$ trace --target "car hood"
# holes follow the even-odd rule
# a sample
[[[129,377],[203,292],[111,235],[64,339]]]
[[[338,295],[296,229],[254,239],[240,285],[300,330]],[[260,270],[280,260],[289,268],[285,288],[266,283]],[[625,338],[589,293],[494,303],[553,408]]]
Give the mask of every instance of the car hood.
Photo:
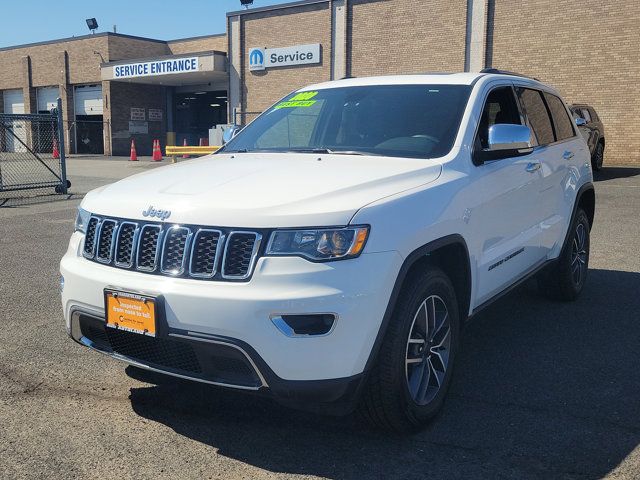
[[[346,225],[358,209],[367,204],[393,194],[434,181],[441,173],[441,165],[431,160],[346,155],[281,153],[247,153],[243,154],[218,154],[146,171],[90,192],[83,202],[82,207],[93,213],[131,219],[144,219],[142,213],[151,207],[171,212],[166,222],[175,223],[257,228],[338,225]]]

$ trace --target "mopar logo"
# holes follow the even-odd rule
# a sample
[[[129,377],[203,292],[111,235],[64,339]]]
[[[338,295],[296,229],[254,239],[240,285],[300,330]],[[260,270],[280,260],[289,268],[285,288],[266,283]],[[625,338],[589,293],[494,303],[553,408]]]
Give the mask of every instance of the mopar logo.
[[[167,210],[163,210],[157,209],[152,206],[149,206],[148,209],[143,211],[142,214],[145,217],[154,217],[159,219],[163,221],[167,219],[171,215],[171,211]]]
[[[263,70],[265,67],[265,54],[264,49],[260,48],[252,48],[249,53],[249,62],[250,70]]]

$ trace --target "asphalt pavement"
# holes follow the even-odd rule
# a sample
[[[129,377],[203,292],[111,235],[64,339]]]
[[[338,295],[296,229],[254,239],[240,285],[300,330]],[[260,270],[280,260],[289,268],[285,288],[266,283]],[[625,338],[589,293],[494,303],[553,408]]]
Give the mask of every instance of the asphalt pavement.
[[[638,479],[640,474],[640,168],[609,168],[596,179],[597,211],[592,235],[590,272],[585,290],[577,303],[555,303],[541,297],[530,282],[481,312],[466,329],[452,387],[441,414],[425,431],[407,438],[373,431],[353,417],[337,418],[319,416],[286,409],[263,397],[182,381],[141,382],[127,366],[77,345],[66,336],[58,292],[58,262],[65,251],[79,199],[88,189],[158,165],[145,162],[74,158],[68,162],[73,194],[39,201],[7,203],[0,210],[0,478],[98,478],[102,479],[179,478],[255,479],[325,478],[334,479]]]

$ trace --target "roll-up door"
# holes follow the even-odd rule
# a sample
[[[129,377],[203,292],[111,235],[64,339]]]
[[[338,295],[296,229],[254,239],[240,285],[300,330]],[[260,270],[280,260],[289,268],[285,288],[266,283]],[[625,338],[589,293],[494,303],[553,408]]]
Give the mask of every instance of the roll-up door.
[[[4,150],[8,152],[25,152],[26,148],[22,143],[26,144],[26,123],[22,120],[5,120],[5,126],[7,130],[7,134],[4,140]],[[7,90],[3,92],[4,113],[9,114],[23,114],[25,113],[23,92],[21,88],[14,90]]]
[[[59,87],[43,87],[36,90],[37,103],[37,107],[38,113],[45,113],[49,112],[56,107],[57,103],[57,99],[59,96]]]
[[[89,85],[85,86],[75,86],[74,99],[75,115],[77,116],[82,115],[103,115],[102,90],[101,85]]]

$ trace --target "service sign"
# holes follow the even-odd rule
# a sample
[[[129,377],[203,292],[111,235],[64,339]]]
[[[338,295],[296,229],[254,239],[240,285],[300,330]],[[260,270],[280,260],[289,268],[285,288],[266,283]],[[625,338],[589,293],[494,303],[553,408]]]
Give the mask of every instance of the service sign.
[[[199,70],[198,57],[188,57],[190,58],[168,59],[119,65],[113,66],[113,75],[115,79],[140,77],[157,75],[176,74],[190,72],[194,72]]]
[[[263,70],[267,68],[312,64],[319,64],[321,61],[321,44],[306,44],[287,47],[277,48],[253,48],[249,49],[249,66],[250,70]]]
[[[162,121],[163,117],[163,111],[160,109],[151,109],[151,107],[148,111],[148,119],[151,121]]]
[[[129,123],[129,133],[132,134],[148,134],[148,122],[144,121],[130,120]]]
[[[132,107],[130,110],[130,120],[140,121],[144,121],[146,118],[145,113],[145,109],[143,108]]]

